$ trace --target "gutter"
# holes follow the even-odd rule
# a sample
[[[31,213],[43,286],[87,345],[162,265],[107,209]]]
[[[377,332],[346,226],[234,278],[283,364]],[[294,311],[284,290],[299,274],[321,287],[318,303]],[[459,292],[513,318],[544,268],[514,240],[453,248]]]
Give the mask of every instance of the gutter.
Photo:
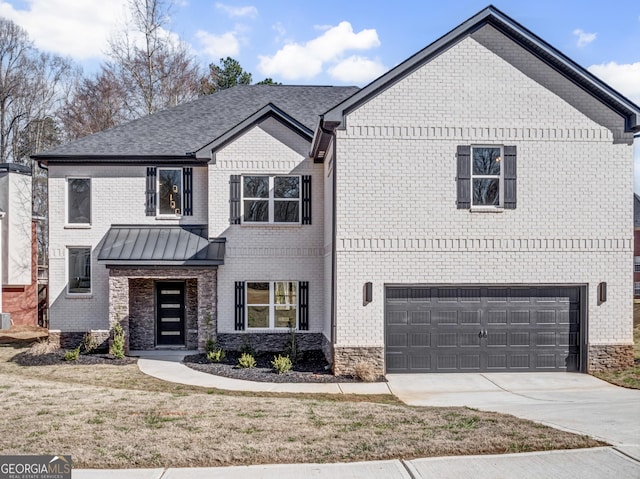
[[[337,260],[336,256],[337,224],[337,156],[336,133],[332,132],[332,140],[333,172],[332,213],[332,264],[331,315],[331,338],[333,357],[332,364],[335,364],[335,344],[337,337],[337,326],[336,322],[337,312],[337,303],[336,299],[337,295]]]

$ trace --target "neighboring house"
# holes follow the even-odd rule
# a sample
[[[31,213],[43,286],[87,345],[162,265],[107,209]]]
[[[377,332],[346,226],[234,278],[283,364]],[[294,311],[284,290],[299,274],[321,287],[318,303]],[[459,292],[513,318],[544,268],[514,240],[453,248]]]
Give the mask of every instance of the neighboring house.
[[[379,372],[530,371],[588,371],[632,364],[632,312],[627,268],[632,254],[630,205],[633,132],[639,130],[640,109],[509,17],[490,6],[361,90],[345,87],[239,86],[86,138],[34,157],[49,166],[50,220],[50,325],[64,344],[73,343],[87,330],[100,331],[105,339],[116,320],[123,325],[131,348],[177,347],[202,348],[207,337],[215,337],[224,348],[237,348],[249,340],[255,349],[273,350],[286,345],[290,324],[296,327],[302,348],[322,347],[338,375],[351,373],[359,362],[369,362]],[[594,191],[606,191],[614,197],[604,203]]]
[[[634,193],[634,259],[634,268],[633,270],[634,286],[633,294],[634,300],[640,300],[640,196]]]
[[[32,181],[30,168],[21,165],[11,164],[0,164],[0,209],[4,211],[4,218],[0,227],[0,255],[1,291],[0,312],[9,314],[11,325],[36,325],[38,320],[37,301],[37,247],[34,223],[32,217]]]

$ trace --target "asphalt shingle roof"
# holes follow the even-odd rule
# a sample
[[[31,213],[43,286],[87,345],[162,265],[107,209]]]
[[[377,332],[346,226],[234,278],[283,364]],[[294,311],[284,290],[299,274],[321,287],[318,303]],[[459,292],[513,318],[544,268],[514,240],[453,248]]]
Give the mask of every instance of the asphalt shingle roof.
[[[356,87],[265,85],[241,85],[180,105],[80,139],[34,156],[38,160],[60,157],[103,156],[184,156],[188,153],[197,151],[262,108],[271,103],[312,131],[316,128],[318,116],[358,91]]]

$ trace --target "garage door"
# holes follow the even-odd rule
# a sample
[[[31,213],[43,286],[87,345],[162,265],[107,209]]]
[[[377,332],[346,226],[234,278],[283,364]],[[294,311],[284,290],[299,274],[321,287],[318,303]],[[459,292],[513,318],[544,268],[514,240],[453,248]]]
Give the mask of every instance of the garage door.
[[[580,362],[580,287],[468,287],[434,287],[420,286],[402,287],[390,286],[386,288],[385,311],[386,368],[388,373],[427,372],[540,371],[578,371]]]

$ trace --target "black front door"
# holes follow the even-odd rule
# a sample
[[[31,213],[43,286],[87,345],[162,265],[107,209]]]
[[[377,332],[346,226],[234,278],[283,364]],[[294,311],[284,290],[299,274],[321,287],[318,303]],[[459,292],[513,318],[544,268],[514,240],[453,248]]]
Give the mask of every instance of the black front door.
[[[181,346],[185,345],[185,284],[182,282],[158,282],[156,285],[156,304],[157,330],[156,344],[160,346],[167,345],[176,345]]]

